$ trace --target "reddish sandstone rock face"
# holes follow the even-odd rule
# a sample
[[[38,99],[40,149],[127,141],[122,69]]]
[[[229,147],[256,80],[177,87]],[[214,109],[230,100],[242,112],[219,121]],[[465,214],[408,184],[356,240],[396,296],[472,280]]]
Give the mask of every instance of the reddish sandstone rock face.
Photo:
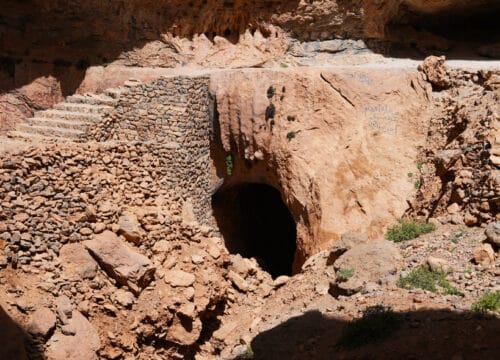
[[[406,199],[413,190],[413,184],[406,174],[416,168],[415,158],[418,146],[423,145],[428,122],[427,110],[429,103],[426,84],[418,73],[398,70],[380,70],[375,73],[365,70],[342,69],[334,70],[318,70],[293,71],[242,71],[212,75],[212,85],[217,97],[221,138],[220,151],[218,163],[224,163],[222,157],[232,153],[235,159],[232,175],[226,178],[226,186],[247,182],[264,182],[279,189],[285,202],[298,222],[298,246],[303,255],[310,255],[332,244],[345,231],[367,232],[371,238],[381,234],[383,227],[406,210]],[[219,176],[227,170],[221,168]]]

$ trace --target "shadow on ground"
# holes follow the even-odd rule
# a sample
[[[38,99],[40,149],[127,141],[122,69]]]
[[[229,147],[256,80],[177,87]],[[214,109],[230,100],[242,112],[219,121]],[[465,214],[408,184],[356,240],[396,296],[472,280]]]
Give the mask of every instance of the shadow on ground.
[[[337,345],[348,322],[332,317],[327,317],[318,311],[312,311],[291,319],[267,331],[261,333],[252,340],[251,345],[254,357],[243,356],[238,359],[328,359],[464,359],[498,359],[500,351],[500,318],[495,316],[453,312],[425,310],[395,314],[402,320],[386,339],[351,348]],[[362,336],[369,338],[372,334],[363,331]],[[381,329],[374,329],[375,333]]]
[[[25,332],[22,327],[11,318],[4,310],[0,305],[0,360],[22,360],[26,359],[35,360],[41,360],[45,359],[44,355],[39,351],[37,345],[30,335]]]

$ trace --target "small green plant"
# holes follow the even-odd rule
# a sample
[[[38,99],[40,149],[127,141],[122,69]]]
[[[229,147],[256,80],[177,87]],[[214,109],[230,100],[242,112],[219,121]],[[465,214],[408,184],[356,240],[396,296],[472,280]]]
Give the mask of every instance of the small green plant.
[[[354,275],[354,270],[349,268],[345,268],[347,269],[339,269],[336,274],[339,281],[346,281]]]
[[[420,179],[417,179],[414,184],[414,188],[417,190],[419,190],[422,184],[421,183]]]
[[[410,178],[414,177],[413,176],[413,173],[412,172],[408,172],[407,176]]]
[[[230,154],[228,154],[225,159],[226,170],[226,174],[231,177],[234,166],[233,156]]]
[[[413,239],[423,234],[431,232],[435,230],[435,225],[431,223],[423,222],[417,222],[412,220],[398,219],[399,224],[389,228],[386,234],[386,239],[396,242],[400,242],[408,240]]]
[[[245,354],[244,354],[246,359],[253,359],[255,355],[253,350],[251,346],[251,344],[247,344],[245,352]]]
[[[451,241],[456,244],[461,237],[466,234],[466,231],[462,228],[460,229],[450,237],[450,239]]]
[[[496,291],[494,292],[490,292],[486,293],[477,301],[472,305],[471,310],[475,312],[481,313],[485,313],[489,310],[494,311],[500,311],[500,291]]]
[[[274,105],[275,104],[269,104],[271,105],[267,106],[265,113],[265,119],[267,120],[272,119],[274,118],[276,113],[276,109]]]
[[[283,68],[288,68],[289,67],[288,64],[284,63],[282,63],[279,65]]]
[[[417,168],[418,170],[422,170],[423,166],[423,163],[422,162],[418,162],[417,164]]]
[[[456,288],[452,286],[446,278],[446,273],[442,271],[434,271],[423,267],[413,269],[406,277],[400,277],[397,285],[402,288],[418,288],[434,292],[437,292],[437,286],[443,289],[443,293],[446,295],[461,295],[460,291]]]
[[[288,132],[286,136],[289,141],[290,141],[296,137],[297,133],[298,132],[293,131],[289,131],[291,132]]]
[[[388,338],[400,328],[403,322],[402,316],[393,312],[392,310],[379,305],[366,309],[361,318],[352,321],[345,325],[337,345],[338,346],[346,348],[355,348],[370,343],[375,343],[380,342]]]
[[[270,99],[273,97],[274,97],[275,93],[275,88],[272,86],[270,86],[267,91],[267,98]]]

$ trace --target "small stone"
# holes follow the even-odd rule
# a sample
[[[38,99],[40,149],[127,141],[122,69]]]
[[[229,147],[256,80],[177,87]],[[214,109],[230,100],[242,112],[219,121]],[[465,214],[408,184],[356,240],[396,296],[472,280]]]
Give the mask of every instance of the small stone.
[[[500,247],[500,222],[492,222],[486,227],[485,234],[487,238],[487,241],[499,247]]]
[[[194,283],[196,279],[194,275],[181,270],[177,270],[173,269],[175,270],[170,270],[165,273],[164,280],[167,284],[169,284],[174,287],[188,287],[194,284]]]
[[[199,255],[192,255],[191,257],[192,263],[198,265],[198,264],[202,264],[204,261],[203,257]]]
[[[228,277],[235,286],[238,289],[243,292],[247,292],[249,290],[249,286],[245,279],[237,273],[231,270],[230,270],[228,274]]]
[[[122,289],[118,289],[112,296],[113,300],[120,305],[126,308],[130,308],[133,304],[135,299],[134,295],[130,292]]]
[[[495,255],[492,245],[488,243],[482,243],[474,249],[473,256],[477,264],[481,264],[485,267],[489,267],[494,263]]]
[[[100,222],[98,223],[97,223],[93,226],[95,235],[96,234],[99,234],[106,230],[106,224]]]
[[[142,229],[136,215],[130,212],[124,211],[119,219],[118,224],[119,226],[118,233],[122,234],[126,239],[134,243],[139,243],[141,236]]]
[[[436,257],[430,256],[429,256],[426,261],[430,269],[434,271],[438,271],[449,272],[451,269],[448,262],[444,259]]]
[[[93,232],[90,228],[86,227],[84,227],[80,229],[80,234],[85,235],[83,236],[88,236],[92,234],[93,234]]]
[[[278,277],[274,280],[273,284],[275,288],[278,288],[286,284],[290,279],[290,277],[285,275],[283,275]]]

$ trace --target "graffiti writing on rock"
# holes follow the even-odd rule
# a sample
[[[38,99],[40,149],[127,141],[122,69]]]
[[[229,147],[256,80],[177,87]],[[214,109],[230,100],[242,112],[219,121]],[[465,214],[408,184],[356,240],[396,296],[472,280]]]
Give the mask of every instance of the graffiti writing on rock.
[[[380,104],[377,105],[365,106],[364,111],[365,118],[367,119],[369,127],[387,133],[397,133],[400,128],[397,122],[400,115],[399,111],[395,111],[386,105]]]

